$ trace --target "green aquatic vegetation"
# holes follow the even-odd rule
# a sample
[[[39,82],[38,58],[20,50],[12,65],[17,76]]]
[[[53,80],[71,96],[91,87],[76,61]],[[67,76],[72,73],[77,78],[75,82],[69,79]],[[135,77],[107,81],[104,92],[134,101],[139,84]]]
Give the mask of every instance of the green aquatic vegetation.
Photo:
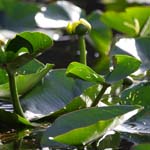
[[[0,96],[3,100],[12,102],[14,111],[13,113],[0,109],[0,121],[4,124],[15,126],[33,126],[33,122],[41,123],[39,126],[45,121],[52,124],[43,134],[41,141],[41,147],[61,147],[65,148],[69,146],[77,147],[88,146],[99,140],[106,140],[105,136],[111,131],[141,111],[149,111],[149,93],[149,57],[148,53],[150,40],[148,27],[149,21],[148,13],[149,7],[145,9],[139,7],[134,8],[128,8],[125,12],[119,13],[116,24],[113,19],[116,13],[112,12],[101,13],[97,12],[93,12],[87,17],[87,21],[83,19],[68,24],[67,29],[70,34],[78,36],[80,55],[80,62],[71,62],[66,69],[57,69],[51,70],[53,64],[44,64],[34,59],[40,54],[53,45],[52,39],[48,36],[42,33],[36,32],[23,32],[18,34],[5,45],[2,42],[0,53],[0,92]],[[118,48],[115,40],[112,42],[113,37],[111,29],[112,28],[131,37],[139,37],[134,39],[136,47],[136,51],[139,55],[138,59],[130,54],[126,53],[119,47],[120,53],[117,53]],[[89,67],[86,55],[87,53],[86,38],[89,40],[102,57],[95,68]],[[147,71],[146,73],[138,76],[134,73],[141,70]],[[144,20],[141,18],[139,13],[136,14],[137,10],[141,11],[144,16]],[[7,118],[12,118],[11,121]],[[103,68],[102,70],[96,68]]]

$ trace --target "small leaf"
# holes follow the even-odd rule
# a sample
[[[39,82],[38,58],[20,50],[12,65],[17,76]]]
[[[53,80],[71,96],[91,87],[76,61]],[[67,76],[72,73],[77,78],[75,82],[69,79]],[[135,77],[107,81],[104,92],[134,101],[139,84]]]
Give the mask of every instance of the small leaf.
[[[75,111],[64,115],[55,120],[51,127],[50,127],[46,130],[41,142],[42,146],[60,146],[61,144],[76,145],[82,145],[80,144],[86,145],[86,144],[103,136],[106,132],[114,129],[114,128],[130,118],[140,111],[142,108],[138,106],[110,106],[106,107],[96,107],[84,109],[78,110],[80,111]]]
[[[139,60],[133,57],[126,55],[117,55],[113,56],[113,62],[114,68],[106,77],[106,81],[109,83],[113,83],[125,78],[125,77],[130,75],[132,73],[136,71],[139,67],[141,63]]]
[[[105,81],[103,77],[102,76],[98,74],[93,70],[89,67],[83,64],[77,62],[74,62],[70,63],[66,71],[66,75],[76,77],[87,81],[99,83],[103,83]]]

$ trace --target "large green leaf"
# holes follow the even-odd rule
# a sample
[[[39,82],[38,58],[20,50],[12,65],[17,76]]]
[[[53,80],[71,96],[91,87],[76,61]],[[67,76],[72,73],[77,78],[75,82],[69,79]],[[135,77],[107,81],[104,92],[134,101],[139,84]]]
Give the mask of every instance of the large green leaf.
[[[22,117],[14,113],[7,111],[6,111],[2,109],[0,109],[0,121],[2,126],[2,124],[5,125],[12,127],[12,128],[15,127],[23,125],[26,126],[33,126],[29,121]]]
[[[18,70],[18,75],[16,77],[16,82],[19,95],[23,95],[24,94],[28,91],[32,89],[42,78],[46,75],[53,66],[52,64],[48,64],[44,66],[44,65],[39,62],[35,60],[32,60],[32,61],[28,63]],[[0,86],[0,97],[3,98],[8,98],[5,100],[9,100],[10,96],[9,86],[8,79],[5,79],[1,78],[2,85],[1,83]],[[7,77],[6,72],[1,70],[2,73],[4,78]]]
[[[118,31],[126,34],[130,36],[137,36],[144,27],[144,25],[147,21],[150,15],[150,7],[146,7],[142,6],[144,7],[130,7],[125,10],[125,12],[120,12],[120,13],[112,11],[110,11],[103,13],[102,18],[103,21],[109,26]]]
[[[130,118],[140,111],[142,108],[138,106],[109,106],[107,107],[97,107],[82,109],[81,110],[72,112],[62,116],[55,120],[51,127],[50,127],[46,130],[41,143],[42,143],[43,146],[60,146],[58,142],[65,144],[74,145],[85,145],[90,142],[98,138],[103,136],[106,132],[111,130],[115,128],[117,126]]]
[[[123,103],[127,104],[140,105],[144,106],[146,108],[150,109],[150,97],[149,93],[150,89],[150,83],[148,82],[144,82],[142,83],[142,82],[129,88],[125,90],[121,93],[121,98]]]
[[[114,68],[106,77],[106,82],[111,83],[118,81],[124,78],[134,72],[138,69],[141,63],[139,60],[133,57],[126,55],[116,55],[114,56],[113,57],[113,62]]]
[[[142,143],[144,144],[140,144],[133,146],[131,150],[149,150],[150,148],[150,143]]]
[[[27,117],[31,119],[44,117],[46,115],[52,114],[57,111],[66,107],[67,104],[71,103],[72,99],[79,95],[86,89],[92,85],[91,83],[76,79],[76,80],[69,77],[66,77],[65,72],[67,70],[62,69],[58,70],[57,69],[48,73],[43,80],[24,97],[22,97],[21,103]],[[74,109],[79,109],[81,105],[81,107],[87,105],[82,102],[84,101],[76,100],[69,108],[73,110]],[[98,87],[97,90],[99,89]],[[68,111],[70,110],[65,110]]]
[[[92,28],[89,34],[90,40],[92,44],[101,55],[108,55],[111,43],[112,36],[112,32],[111,32],[110,28],[109,28],[104,24],[102,23],[100,19],[101,13],[97,11],[96,11],[92,13],[87,17],[89,18],[87,18],[90,23],[92,27]]]
[[[98,74],[93,70],[89,67],[83,64],[77,62],[74,62],[70,63],[66,71],[66,74],[69,76],[71,76],[83,79],[84,80],[92,82],[103,83],[105,81],[103,77],[102,76]]]

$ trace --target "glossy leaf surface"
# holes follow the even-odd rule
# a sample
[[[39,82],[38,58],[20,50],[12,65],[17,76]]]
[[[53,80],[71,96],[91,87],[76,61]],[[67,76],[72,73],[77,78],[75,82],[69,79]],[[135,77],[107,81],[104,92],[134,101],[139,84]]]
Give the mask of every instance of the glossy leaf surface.
[[[41,53],[52,46],[53,42],[51,38],[43,33],[37,32],[23,32],[21,33],[16,35],[16,37],[8,41],[8,42],[4,50],[5,51],[1,51],[1,64],[8,64],[8,67],[12,69],[15,69],[23,65],[29,61],[34,58]]]
[[[108,83],[112,83],[120,80],[124,78],[134,72],[138,69],[141,63],[139,60],[133,57],[126,55],[117,55],[113,56],[113,63],[114,69],[106,76],[106,80]]]
[[[51,120],[55,119],[61,115],[65,114],[69,112],[70,112],[84,108],[90,107],[92,103],[93,103],[100,91],[102,87],[101,85],[93,85],[89,87],[82,92],[82,94],[76,97],[71,100],[70,101],[70,102],[66,104],[66,106],[59,110],[55,112],[49,114],[41,118],[40,120]],[[49,107],[51,107],[50,105]]]
[[[66,105],[70,103],[74,97],[75,98],[76,96],[80,96],[81,93],[86,89],[92,85],[91,83],[76,79],[76,80],[73,79],[69,77],[66,77],[65,72],[67,70],[61,69],[57,69],[59,70],[54,70],[48,73],[44,79],[43,77],[43,80],[24,97],[22,97],[21,103],[23,108],[26,113],[26,116],[31,118],[30,119],[36,118],[40,118],[46,116],[44,115],[49,115],[66,107]],[[79,100],[78,102],[78,100],[74,103],[72,103],[71,109],[79,109],[81,103],[81,107],[85,106],[86,104]],[[30,115],[32,114],[36,116],[34,116]]]
[[[120,124],[127,120],[143,108],[136,106],[109,106],[107,107],[96,107],[84,109],[78,110],[80,111],[75,111],[62,116],[55,120],[51,127],[48,128],[44,135],[41,143],[45,146],[59,146],[60,143],[72,145],[84,145],[102,136],[108,131],[112,130],[113,129]]]
[[[93,70],[89,67],[83,64],[76,62],[71,62],[66,71],[66,74],[69,76],[71,76],[83,79],[84,80],[92,82],[103,83],[105,81],[103,77],[102,76],[98,74]]]

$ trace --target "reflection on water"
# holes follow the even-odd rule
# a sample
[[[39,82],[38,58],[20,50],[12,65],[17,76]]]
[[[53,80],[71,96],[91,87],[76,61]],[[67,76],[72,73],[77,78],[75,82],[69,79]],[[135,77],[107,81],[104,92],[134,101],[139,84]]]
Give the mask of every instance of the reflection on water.
[[[12,112],[13,110],[13,108],[12,103],[3,101],[0,101],[0,109],[4,109],[4,110]]]

